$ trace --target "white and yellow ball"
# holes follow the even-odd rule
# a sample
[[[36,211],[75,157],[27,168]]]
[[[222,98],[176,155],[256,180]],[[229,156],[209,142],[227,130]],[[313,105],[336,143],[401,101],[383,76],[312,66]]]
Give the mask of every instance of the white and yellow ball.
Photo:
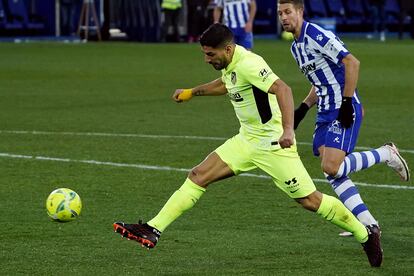
[[[66,188],[60,188],[53,191],[48,197],[46,201],[46,207],[49,217],[56,221],[63,222],[71,221],[75,219],[80,215],[82,207],[81,199],[78,194],[74,191],[70,189]]]

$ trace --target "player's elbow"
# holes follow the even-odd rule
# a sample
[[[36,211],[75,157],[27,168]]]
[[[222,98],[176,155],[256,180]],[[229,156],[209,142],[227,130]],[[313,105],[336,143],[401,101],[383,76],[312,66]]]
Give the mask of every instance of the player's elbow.
[[[360,65],[360,61],[354,56],[351,54],[350,54],[344,58],[343,63],[346,65],[344,66],[349,66],[353,68],[354,69],[359,69]]]
[[[359,69],[360,65],[360,61],[358,59],[354,58],[353,65],[354,63],[354,67]]]
[[[293,98],[292,88],[291,90],[290,86],[286,85],[285,85],[282,90],[281,92],[285,95],[289,96],[287,97],[291,97]]]
[[[292,90],[291,89],[286,83],[279,79],[271,86],[270,92],[273,94],[279,95],[281,94],[285,95],[286,94],[292,94]]]

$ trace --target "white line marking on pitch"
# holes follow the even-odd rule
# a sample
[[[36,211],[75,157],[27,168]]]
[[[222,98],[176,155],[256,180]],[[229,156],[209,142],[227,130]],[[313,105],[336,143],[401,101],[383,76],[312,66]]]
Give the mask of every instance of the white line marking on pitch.
[[[63,162],[80,163],[111,166],[118,167],[125,167],[142,169],[147,170],[169,171],[188,172],[190,169],[185,168],[177,168],[166,166],[159,166],[139,164],[119,163],[98,161],[94,160],[80,160],[64,158],[60,158],[41,156],[24,155],[7,153],[0,153],[0,157],[8,158],[25,159],[29,159],[47,161]],[[399,189],[414,190],[414,186],[393,185],[385,184],[372,184],[368,183],[354,182],[354,184],[361,186],[380,188]],[[270,177],[266,175],[261,175],[248,173],[244,173],[239,176],[270,179]],[[327,183],[328,181],[324,179],[313,179],[314,182]]]
[[[117,137],[149,138],[162,139],[182,139],[205,140],[209,140],[224,141],[228,139],[224,137],[196,136],[186,135],[160,135],[138,134],[133,134],[111,133],[87,132],[62,132],[40,131],[27,131],[5,130],[0,130],[0,133],[11,134],[20,134],[43,135],[57,135],[80,136]],[[414,154],[414,150],[406,149],[399,149],[399,152],[406,153]],[[369,150],[374,149],[371,147],[361,146],[357,146],[356,149],[363,150]],[[312,145],[312,143],[306,142],[297,142],[297,144],[302,145]]]

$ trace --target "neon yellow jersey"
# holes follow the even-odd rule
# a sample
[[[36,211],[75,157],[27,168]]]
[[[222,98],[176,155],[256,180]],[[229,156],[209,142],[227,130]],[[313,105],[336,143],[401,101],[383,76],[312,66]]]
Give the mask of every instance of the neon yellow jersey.
[[[228,94],[240,123],[240,133],[243,138],[261,148],[271,148],[272,142],[278,141],[283,131],[281,118],[281,114],[275,94],[267,93],[273,83],[279,78],[271,69],[262,57],[247,50],[237,44],[235,50],[231,63],[226,68],[222,70],[222,80],[227,88]],[[273,148],[279,146],[272,146]]]

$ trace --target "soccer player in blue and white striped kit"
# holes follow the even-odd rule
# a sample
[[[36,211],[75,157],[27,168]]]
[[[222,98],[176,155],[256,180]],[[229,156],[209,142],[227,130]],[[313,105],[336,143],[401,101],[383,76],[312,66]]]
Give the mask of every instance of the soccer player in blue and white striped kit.
[[[235,42],[236,44],[240,45],[249,50],[253,48],[253,23],[256,13],[257,8],[255,0],[214,0],[215,7],[214,12],[214,22],[218,23],[223,13],[224,24],[228,26],[231,30],[234,36]]]
[[[357,83],[359,72],[359,62],[348,50],[341,40],[333,33],[303,19],[304,6],[302,0],[278,0],[278,16],[284,30],[293,34],[295,38],[291,47],[292,55],[302,72],[312,85],[309,94],[295,111],[295,117],[294,128],[296,129],[299,123],[303,119],[310,108],[316,104],[317,108],[316,124],[313,141],[313,151],[315,156],[320,156],[322,169],[337,195],[347,208],[370,230],[380,232],[378,224],[362,200],[356,187],[348,176],[352,172],[356,172],[370,167],[378,163],[385,163],[399,174],[402,180],[408,181],[410,177],[409,170],[405,161],[401,156],[393,143],[388,143],[381,147],[370,151],[358,152],[353,152],[357,139],[363,115],[363,109],[358,96]]]

